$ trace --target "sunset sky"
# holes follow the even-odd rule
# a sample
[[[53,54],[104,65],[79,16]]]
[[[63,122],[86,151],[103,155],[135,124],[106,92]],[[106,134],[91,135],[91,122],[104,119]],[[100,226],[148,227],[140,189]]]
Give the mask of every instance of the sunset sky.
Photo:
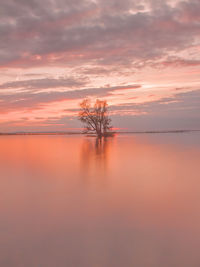
[[[93,99],[106,99],[109,105],[109,110],[114,127],[130,131],[189,129],[200,129],[200,0],[140,0],[1,0],[0,11],[0,132],[27,131],[71,131],[78,130],[82,127],[77,118],[77,114],[81,100],[86,97]]]

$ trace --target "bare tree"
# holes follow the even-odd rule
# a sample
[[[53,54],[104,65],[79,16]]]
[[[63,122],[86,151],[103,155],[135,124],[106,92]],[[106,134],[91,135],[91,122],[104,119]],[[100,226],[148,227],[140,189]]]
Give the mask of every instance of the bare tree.
[[[108,135],[109,131],[111,128],[110,124],[111,120],[108,116],[107,106],[108,106],[106,101],[104,101],[97,99],[93,107],[89,99],[84,99],[80,104],[81,110],[79,113],[79,120],[84,123],[85,128],[84,132],[87,133],[94,133],[99,137],[105,136]]]

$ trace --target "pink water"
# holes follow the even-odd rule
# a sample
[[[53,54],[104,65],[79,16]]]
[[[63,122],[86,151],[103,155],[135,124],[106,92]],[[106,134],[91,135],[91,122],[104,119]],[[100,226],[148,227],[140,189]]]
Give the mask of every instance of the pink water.
[[[200,261],[200,133],[189,133],[187,134],[123,135],[97,142],[95,138],[80,136],[0,136],[0,266],[5,267],[176,267],[200,267]]]

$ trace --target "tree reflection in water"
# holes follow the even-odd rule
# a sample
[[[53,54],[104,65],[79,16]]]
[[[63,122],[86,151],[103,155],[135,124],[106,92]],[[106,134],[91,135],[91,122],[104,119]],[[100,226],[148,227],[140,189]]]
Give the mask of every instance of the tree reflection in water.
[[[96,177],[105,176],[107,172],[108,168],[109,154],[109,150],[112,143],[112,138],[94,138],[88,137],[84,139],[81,149],[81,170],[82,174],[85,178]]]

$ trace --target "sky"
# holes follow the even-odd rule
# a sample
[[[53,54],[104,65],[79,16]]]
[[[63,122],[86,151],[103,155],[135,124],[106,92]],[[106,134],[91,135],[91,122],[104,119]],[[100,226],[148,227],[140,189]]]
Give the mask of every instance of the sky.
[[[200,0],[194,0],[92,0],[1,0],[0,11],[0,132],[31,131],[80,131],[82,126],[77,117],[80,102],[85,98],[107,100],[113,127],[125,131],[171,130],[190,129],[200,129]]]

